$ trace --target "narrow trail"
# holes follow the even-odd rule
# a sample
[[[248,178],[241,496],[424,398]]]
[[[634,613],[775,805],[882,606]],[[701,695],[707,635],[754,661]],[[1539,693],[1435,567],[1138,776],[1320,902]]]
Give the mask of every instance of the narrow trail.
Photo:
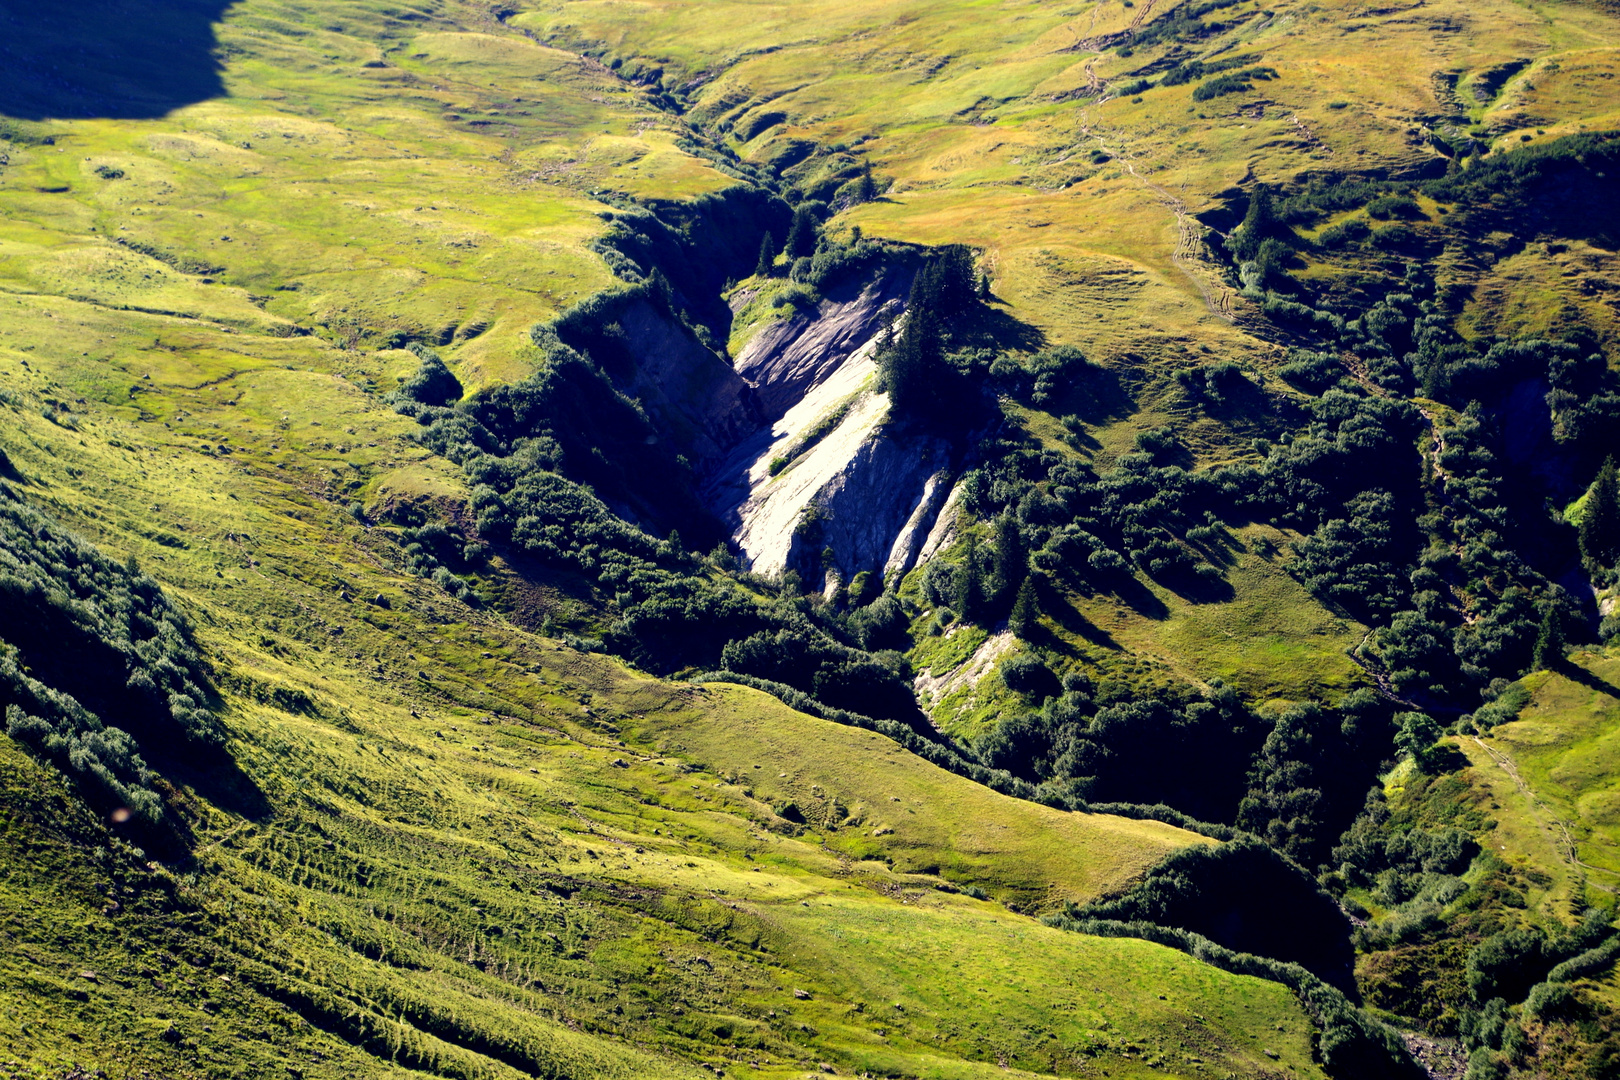
[[[1081,132],[1095,140],[1098,148],[1113,155],[1132,178],[1157,196],[1159,200],[1175,216],[1177,239],[1170,256],[1172,262],[1198,291],[1208,311],[1230,323],[1236,323],[1235,292],[1224,285],[1210,286],[1202,272],[1203,262],[1198,256],[1203,247],[1202,226],[1188,210],[1184,200],[1169,189],[1147,178],[1138,171],[1134,160],[1121,143],[1111,147],[1106,136],[1094,128],[1089,109],[1081,109]],[[1098,107],[1113,99],[1106,96],[1104,85],[1094,72],[1095,58],[1083,69],[1092,87],[1099,95]]]
[[[1533,818],[1563,860],[1578,874],[1578,868],[1603,873],[1611,872],[1584,862],[1579,858],[1577,844],[1566,822],[1538,797],[1522,777],[1511,757],[1486,743],[1483,739],[1476,735],[1471,737],[1474,742],[1508,777],[1529,806]],[[1591,881],[1583,875],[1579,875],[1587,883],[1606,892],[1615,892],[1616,888]]]
[[[1098,148],[1112,154],[1135,180],[1156,195],[1176,218],[1177,238],[1170,257],[1172,262],[1196,288],[1210,313],[1229,322],[1236,322],[1233,291],[1223,286],[1212,289],[1199,272],[1198,254],[1202,246],[1202,227],[1188,211],[1184,201],[1170,190],[1146,178],[1136,169],[1134,159],[1122,148],[1110,148],[1103,133],[1094,129],[1090,108],[1081,107],[1079,132],[1096,140]],[[1159,0],[1148,0],[1134,16],[1124,33],[1108,35],[1106,41],[1096,34],[1097,19],[1102,7],[1101,1],[1092,8],[1086,38],[1078,37],[1065,51],[1095,53],[1085,63],[1083,69],[1087,89],[1098,97],[1094,107],[1099,108],[1111,100],[1106,85],[1095,70],[1102,49],[1111,41],[1134,35],[1151,15]]]
[[[1334,151],[1324,142],[1296,115],[1290,115],[1290,121],[1305,139],[1306,143],[1319,149],[1326,155],[1331,156]]]
[[[1174,264],[1199,292],[1209,312],[1230,323],[1236,323],[1233,290],[1223,285],[1212,289],[1196,268],[1202,269],[1198,255],[1203,246],[1201,225],[1188,211],[1184,200],[1165,187],[1150,180],[1138,172],[1133,159],[1122,151],[1115,151],[1115,155],[1128,173],[1144,187],[1153,192],[1175,217],[1177,229],[1177,240],[1170,257]],[[1099,146],[1103,146],[1103,137],[1096,135]]]
[[[1130,33],[1134,34],[1140,27],[1145,20],[1150,16],[1152,11],[1156,4],[1156,0],[1147,0],[1147,2],[1136,15],[1131,22],[1128,29]]]

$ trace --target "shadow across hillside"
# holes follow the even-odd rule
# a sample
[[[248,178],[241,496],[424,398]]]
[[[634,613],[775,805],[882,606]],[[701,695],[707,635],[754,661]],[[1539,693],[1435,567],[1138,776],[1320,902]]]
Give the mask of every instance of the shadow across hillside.
[[[1620,688],[1593,671],[1570,660],[1561,660],[1553,667],[1556,672],[1575,682],[1613,698],[1620,699]]]
[[[224,94],[213,26],[235,0],[84,0],[72,4],[31,0],[0,0],[0,115],[25,120],[105,118],[140,119],[161,117],[176,109]]]

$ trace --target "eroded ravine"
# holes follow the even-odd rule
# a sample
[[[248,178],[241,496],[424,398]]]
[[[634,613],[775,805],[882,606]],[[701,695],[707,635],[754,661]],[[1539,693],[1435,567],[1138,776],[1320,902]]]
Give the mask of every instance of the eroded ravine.
[[[876,348],[883,329],[899,316],[910,273],[892,266],[871,276],[833,287],[812,311],[799,311],[758,331],[732,362],[734,370],[750,387],[760,426],[733,445],[708,476],[703,494],[753,571],[772,575],[788,570],[835,575],[845,581],[859,571],[904,571],[917,563],[946,508],[960,448],[939,437],[919,433],[891,421],[888,396],[877,388]]]

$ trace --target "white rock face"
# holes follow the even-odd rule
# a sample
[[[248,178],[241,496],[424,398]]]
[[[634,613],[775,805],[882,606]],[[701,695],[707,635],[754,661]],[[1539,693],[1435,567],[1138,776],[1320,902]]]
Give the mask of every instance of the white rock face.
[[[707,493],[755,571],[770,574],[797,566],[809,570],[825,547],[833,551],[835,568],[846,580],[861,570],[905,570],[914,565],[947,506],[953,472],[951,447],[941,439],[898,431],[888,421],[889,399],[871,389],[877,372],[872,353],[884,322],[897,298],[899,284],[880,280],[823,302],[816,316],[796,315],[761,331],[739,355],[734,368],[752,387],[753,399],[770,423],[735,447],[709,481]],[[790,460],[772,476],[772,462]]]
[[[937,675],[925,670],[915,676],[913,686],[918,699],[926,707],[931,706],[961,687],[975,686],[991,673],[999,660],[1017,648],[1017,638],[1009,631],[1001,631],[988,637],[967,660],[955,668]],[[947,633],[947,637],[963,631],[963,626],[956,626]]]
[[[926,481],[922,499],[893,543],[885,567],[885,572],[893,571],[904,572],[917,563],[933,556],[947,541],[947,534],[953,534],[952,524],[960,492],[959,486],[953,485],[950,470],[941,470]]]
[[[799,313],[761,329],[736,358],[733,367],[738,375],[756,389],[759,405],[767,415],[775,416],[787,412],[816,386],[831,377],[848,358],[878,335],[886,318],[901,304],[903,281],[881,277],[858,291],[848,290],[843,296],[837,291],[824,300],[815,314]]]

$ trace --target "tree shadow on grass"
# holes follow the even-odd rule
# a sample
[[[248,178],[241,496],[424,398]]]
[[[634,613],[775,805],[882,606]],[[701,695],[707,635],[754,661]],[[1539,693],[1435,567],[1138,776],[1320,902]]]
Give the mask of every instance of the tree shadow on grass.
[[[953,346],[958,347],[979,348],[1002,352],[1014,351],[1033,352],[1043,348],[1047,342],[1041,330],[1016,318],[1008,312],[986,303],[977,303],[958,314],[952,328]]]
[[[1108,582],[1108,588],[1117,598],[1143,617],[1159,622],[1170,617],[1169,607],[1139,579],[1135,575],[1121,572],[1111,576]]]
[[[1186,540],[1187,544],[1202,556],[1210,563],[1225,570],[1229,570],[1237,565],[1239,555],[1247,553],[1249,549],[1241,539],[1227,528],[1222,528],[1215,536],[1203,541]]]
[[[1620,688],[1592,671],[1570,660],[1565,660],[1555,665],[1554,670],[1561,675],[1588,688],[1620,700]]]
[[[0,0],[0,115],[25,120],[108,118],[150,119],[224,94],[213,26],[235,0],[85,0],[72,4],[49,0]]]
[[[1060,589],[1037,578],[1037,586],[1040,591],[1040,608],[1064,631],[1094,646],[1116,651],[1122,647],[1108,632],[1091,621],[1069,602]],[[1068,643],[1043,627],[1038,626],[1030,630],[1031,644],[1063,653],[1071,651]]]
[[[1083,424],[1102,425],[1133,415],[1137,407],[1135,398],[1114,369],[1089,364],[1072,372],[1058,389],[1055,396],[1040,406],[1054,415],[1074,418]],[[1100,443],[1086,435],[1086,439],[1100,447]]]

